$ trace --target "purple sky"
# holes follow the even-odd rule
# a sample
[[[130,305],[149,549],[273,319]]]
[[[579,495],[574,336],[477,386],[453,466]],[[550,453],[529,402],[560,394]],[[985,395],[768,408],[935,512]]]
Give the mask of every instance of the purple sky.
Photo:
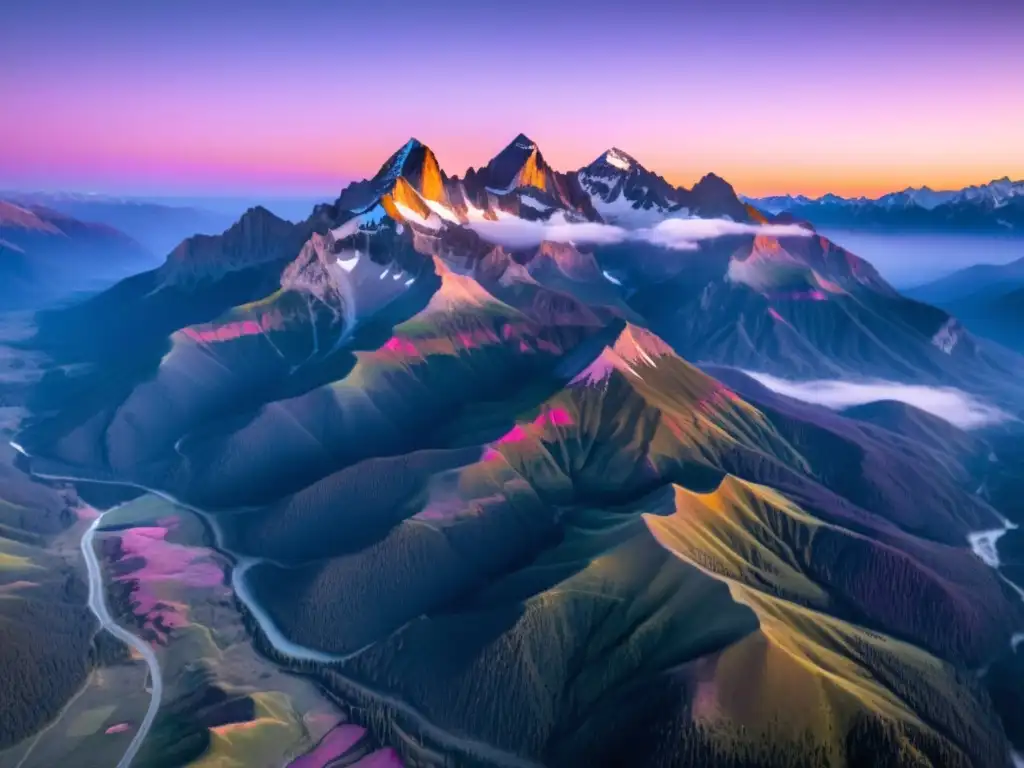
[[[1024,15],[1023,0],[867,0],[858,3],[634,0],[630,2],[526,0],[509,3],[451,0],[404,2],[185,0],[26,0],[5,4],[0,13],[0,188],[63,188],[130,193],[334,193],[346,179],[367,176],[412,134],[432,147],[451,174],[483,163],[521,130],[535,139],[556,168],[575,168],[615,144],[677,183],[688,184],[712,170],[748,194],[779,192],[874,194],[909,185],[961,186],[1005,175],[1024,177]]]

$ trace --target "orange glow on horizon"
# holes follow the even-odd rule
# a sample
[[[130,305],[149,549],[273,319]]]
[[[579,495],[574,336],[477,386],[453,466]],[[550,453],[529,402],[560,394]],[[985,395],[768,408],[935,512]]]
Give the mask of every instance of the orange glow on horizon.
[[[617,146],[672,183],[690,188],[706,173],[714,172],[744,195],[803,194],[815,197],[828,192],[848,196],[876,196],[910,187],[929,186],[934,189],[955,189],[1004,177],[1024,179],[1024,153],[1011,151],[998,141],[960,153],[947,153],[934,142],[921,142],[913,152],[905,136],[897,142],[839,156],[828,142],[806,139],[780,150],[749,142],[738,143],[735,152],[708,137],[668,140],[661,136],[644,137],[647,141],[583,140],[561,134],[533,136],[548,163],[561,172],[585,166],[611,146]],[[169,133],[140,133],[129,138],[85,135],[74,149],[54,137],[43,167],[70,169],[84,177],[117,178],[214,188],[226,182],[271,189],[281,186],[316,194],[336,193],[349,181],[370,177],[409,136],[333,137],[329,140],[269,140],[259,136],[205,137],[206,141],[182,142]],[[462,176],[468,167],[480,167],[501,150],[516,132],[511,130],[506,138],[418,135],[435,152],[439,166],[448,176]]]

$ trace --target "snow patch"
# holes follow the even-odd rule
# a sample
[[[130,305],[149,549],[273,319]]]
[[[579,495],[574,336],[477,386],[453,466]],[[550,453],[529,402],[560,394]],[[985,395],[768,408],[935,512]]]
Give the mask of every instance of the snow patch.
[[[932,338],[932,344],[943,352],[948,355],[952,354],[960,338],[958,323],[954,318],[950,318],[935,334]]]
[[[603,270],[602,273],[605,278],[610,282],[616,285],[621,286],[622,282],[610,274],[607,270]]]
[[[968,542],[973,552],[987,565],[993,568],[999,568],[1001,564],[998,556],[997,541],[1008,532],[1018,526],[1007,523],[1004,527],[991,530],[972,533],[968,535]]]
[[[527,194],[522,194],[520,198],[521,203],[526,206],[543,213],[550,212],[551,208]]]
[[[360,258],[359,252],[356,252],[352,258],[346,259],[337,258],[336,262],[344,271],[351,273],[356,267],[359,262]]]
[[[632,168],[632,166],[628,159],[626,158],[613,148],[605,154],[605,161],[610,165],[622,171],[629,172]]]
[[[432,213],[430,217],[425,218],[415,211],[398,201],[394,201],[395,206],[403,218],[422,227],[433,231],[437,231],[441,229],[442,225],[440,218],[437,214]]]
[[[359,213],[335,229],[331,230],[331,236],[337,241],[343,240],[363,230],[363,227],[368,226],[375,228],[388,216],[384,207],[378,204],[369,210]]]
[[[425,198],[420,196],[427,207],[442,219],[451,223],[457,224],[461,223],[455,212],[446,206],[436,201]]]

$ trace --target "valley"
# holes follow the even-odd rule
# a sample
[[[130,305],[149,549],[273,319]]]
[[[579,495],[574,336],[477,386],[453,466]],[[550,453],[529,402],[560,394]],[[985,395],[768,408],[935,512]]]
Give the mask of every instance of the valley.
[[[63,548],[78,585],[68,604],[90,611],[76,680],[44,722],[1,757],[21,768],[88,750],[100,765],[511,766],[859,765],[881,754],[894,766],[1004,766],[1024,745],[1019,638],[1024,622],[1017,524],[1023,523],[1024,457],[1014,447],[1024,409],[1024,358],[971,333],[944,309],[904,296],[869,262],[803,224],[770,220],[711,173],[690,189],[676,188],[617,148],[577,172],[557,172],[530,138],[520,134],[487,164],[460,177],[446,176],[430,149],[413,138],[374,174],[294,224],[255,207],[220,235],[188,238],[161,265],[74,304],[42,310],[10,345],[11,479],[71,501],[41,549]],[[110,671],[131,695],[100,705]]]

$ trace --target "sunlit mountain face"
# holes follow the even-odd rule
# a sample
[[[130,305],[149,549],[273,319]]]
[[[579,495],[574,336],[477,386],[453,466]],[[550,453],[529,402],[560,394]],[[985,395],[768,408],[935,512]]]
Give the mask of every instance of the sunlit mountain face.
[[[691,189],[677,187],[618,148],[573,172],[555,170],[532,139],[520,134],[492,160],[459,176],[446,174],[430,149],[413,138],[390,156],[373,177],[350,185],[296,224],[256,207],[220,235],[186,239],[161,265],[70,306],[41,312],[24,348],[49,360],[49,372],[24,395],[31,413],[15,440],[36,477],[132,488],[150,503],[197,516],[210,532],[197,561],[223,558],[223,579],[195,578],[194,588],[228,592],[263,659],[312,679],[344,710],[344,720],[301,765],[512,766],[1007,766],[1024,743],[1024,665],[1017,653],[1024,617],[1015,522],[1024,520],[1024,454],[1015,448],[1024,402],[1024,358],[967,330],[950,311],[900,294],[868,263],[797,220],[740,200],[727,181],[709,174]],[[181,686],[162,703],[147,740],[177,744],[195,760],[223,746],[224,723],[189,714],[193,701]],[[124,609],[169,648],[190,633],[181,612],[129,587]],[[121,572],[155,554],[172,525],[142,541],[110,526],[111,556]],[[232,724],[288,719],[254,693]],[[204,684],[236,697],[222,665],[203,649]]]

